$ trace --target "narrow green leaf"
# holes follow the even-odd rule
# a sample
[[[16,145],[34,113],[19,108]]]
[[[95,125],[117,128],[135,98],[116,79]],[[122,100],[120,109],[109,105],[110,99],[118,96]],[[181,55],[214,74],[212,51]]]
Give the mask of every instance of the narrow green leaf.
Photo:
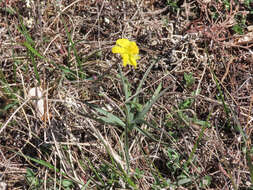
[[[247,148],[246,153],[246,159],[250,174],[250,178],[252,183],[253,183],[253,167],[252,160],[252,156],[251,152],[249,148]]]
[[[139,127],[135,126],[135,129],[148,138],[149,138],[156,142],[159,142],[159,140],[155,139],[151,134],[144,130]]]
[[[169,135],[166,131],[163,131],[164,130],[160,128],[155,126],[156,125],[153,125],[149,122],[146,121],[142,119],[141,120],[137,120],[134,122],[137,122],[139,124],[143,124],[148,125],[146,126],[155,130],[157,130],[161,132],[162,132],[162,131],[166,134]],[[138,127],[138,125],[136,125],[135,128],[147,137],[157,142],[159,142],[159,140],[155,139],[152,135]],[[170,145],[169,144],[162,142],[159,143],[166,145]]]
[[[72,181],[70,180],[64,179],[62,182],[62,186],[66,188],[70,188],[74,185]]]
[[[56,167],[52,165],[51,164],[43,160],[39,160],[26,155],[24,155],[24,157],[37,163],[46,167],[50,169],[52,169],[57,172],[60,172],[58,168],[54,168]],[[66,174],[62,172],[63,175],[67,175]]]
[[[38,51],[34,49],[28,41],[24,42],[23,45],[35,55],[42,59],[46,59],[39,53],[38,52]]]
[[[34,54],[32,52],[28,52],[30,53],[31,60],[33,65],[34,71],[36,78],[38,80],[39,86],[40,84],[40,79],[37,67],[37,63],[35,59]]]
[[[40,185],[40,183],[39,179],[38,179],[30,168],[27,168],[26,171],[26,178],[30,185],[31,186],[36,187]]]
[[[127,175],[129,172],[130,160],[129,151],[129,147],[128,132],[128,126],[126,126],[125,129],[125,142],[124,143],[125,155],[127,166]]]
[[[20,20],[19,18],[21,25],[21,29],[18,25],[17,27],[18,31],[23,34],[26,39],[29,43],[34,45],[34,41],[33,40],[29,34],[26,28],[23,23],[21,16],[19,16]]]
[[[138,86],[135,94],[138,94],[140,93],[142,86],[144,83],[144,82],[146,79],[151,70],[151,69],[154,65],[155,64],[160,60],[158,59],[159,60],[154,60],[153,62],[146,71]],[[133,100],[135,103],[137,100],[138,96],[136,95],[134,99]]]
[[[63,21],[64,25],[66,34],[67,34],[67,37],[69,41],[75,57],[77,64],[78,68],[77,75],[78,77],[80,73],[80,75],[81,79],[85,79],[86,77],[83,71],[81,58],[80,57],[78,54],[76,47],[76,43],[74,43],[71,37],[71,33],[69,32],[66,24],[64,20]]]
[[[163,93],[165,93],[166,88],[163,92],[162,91],[159,95],[159,93],[162,87],[161,83],[160,83],[151,99],[151,100],[146,103],[143,108],[142,112],[139,113],[137,117],[138,121],[139,119],[143,119],[144,117],[151,107],[159,98]]]
[[[97,171],[95,166],[93,164],[89,159],[90,158],[85,157],[86,160],[88,161],[89,165],[88,165],[91,170],[92,170],[99,181],[104,185],[105,185],[105,183],[101,176],[100,175]],[[96,181],[92,178],[90,179],[93,179],[94,183]]]
[[[180,179],[178,182],[178,185],[183,185],[192,181],[191,180],[190,178],[182,178],[184,179]]]
[[[83,190],[87,190],[85,189],[89,187],[88,186],[92,181],[90,178],[85,185],[80,189]]]
[[[96,111],[101,114],[107,117],[99,117],[99,119],[100,119],[106,122],[106,123],[110,123],[122,126],[123,127],[125,127],[126,126],[124,122],[116,116],[115,115],[104,110],[99,108],[95,108]]]
[[[120,73],[121,81],[122,81],[123,89],[125,96],[126,101],[129,97],[131,93],[130,91],[129,93],[128,82],[126,78],[125,78],[122,72],[121,66],[118,64],[118,68]]]
[[[1,89],[4,93],[8,95],[8,98],[10,98],[16,101],[17,98],[16,97],[15,92],[11,87],[6,79],[4,74],[2,70],[0,70],[0,79]]]

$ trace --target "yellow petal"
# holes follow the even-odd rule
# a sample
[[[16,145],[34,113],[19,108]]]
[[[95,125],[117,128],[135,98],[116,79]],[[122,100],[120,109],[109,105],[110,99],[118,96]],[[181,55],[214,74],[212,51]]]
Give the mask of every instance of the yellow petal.
[[[140,56],[136,55],[135,54],[135,58],[136,60],[140,59]]]
[[[121,57],[122,55],[123,62],[123,66],[126,67],[127,65],[128,63],[129,65],[129,55],[127,54],[122,54]]]
[[[133,54],[139,54],[139,49],[135,42],[130,42],[130,44],[128,48],[132,55]]]
[[[119,54],[124,53],[125,49],[121,47],[116,45],[116,47],[115,45],[112,49],[112,53],[121,53]]]
[[[136,60],[132,55],[130,58],[130,65],[134,66],[135,70],[137,68],[137,64]]]
[[[127,39],[118,39],[116,42],[116,44],[124,48],[126,48],[130,45],[130,41]]]
[[[140,59],[139,55],[139,49],[137,45],[134,41],[130,41],[127,39],[122,38],[124,39],[119,39],[116,41],[116,45],[112,48],[112,52],[114,53],[118,53],[120,54],[122,58],[123,64],[124,67],[128,65],[128,64],[134,66],[135,70],[137,67],[137,62],[136,60]]]

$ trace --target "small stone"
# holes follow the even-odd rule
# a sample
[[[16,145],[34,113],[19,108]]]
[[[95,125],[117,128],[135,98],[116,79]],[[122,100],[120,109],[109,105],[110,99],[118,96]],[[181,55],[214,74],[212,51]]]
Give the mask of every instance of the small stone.
[[[4,182],[0,182],[0,190],[6,190],[7,186],[8,185]]]
[[[42,98],[43,94],[41,88],[39,87],[34,87],[30,89],[28,93],[29,98],[30,97],[34,97],[40,99],[38,98]]]
[[[155,41],[152,41],[151,45],[154,46],[158,44],[157,41],[153,40]]]
[[[109,19],[105,17],[104,20],[108,25],[110,22],[110,20]]]

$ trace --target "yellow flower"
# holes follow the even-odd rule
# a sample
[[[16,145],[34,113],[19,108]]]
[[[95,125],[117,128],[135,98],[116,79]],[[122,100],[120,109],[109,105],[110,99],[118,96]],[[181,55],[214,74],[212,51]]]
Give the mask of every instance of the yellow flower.
[[[130,41],[127,39],[119,39],[116,41],[116,45],[112,48],[112,52],[115,53],[119,53],[121,55],[123,62],[123,66],[130,65],[134,66],[135,70],[137,68],[137,64],[136,59],[137,61],[140,57],[138,56],[139,52],[139,49],[135,42],[131,41]]]

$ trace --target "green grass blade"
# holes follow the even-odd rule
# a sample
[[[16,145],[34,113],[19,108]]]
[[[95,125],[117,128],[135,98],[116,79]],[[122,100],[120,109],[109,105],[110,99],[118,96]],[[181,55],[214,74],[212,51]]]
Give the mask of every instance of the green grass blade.
[[[73,51],[74,55],[76,59],[78,70],[79,68],[77,75],[78,76],[82,77],[81,78],[81,79],[85,79],[86,77],[83,71],[82,66],[82,61],[79,55],[78,54],[77,50],[75,46],[76,46],[76,43],[74,43],[71,37],[71,36],[70,32],[69,32],[65,22],[64,23],[64,19],[63,21],[64,25],[66,34],[71,46],[71,48]]]
[[[62,175],[67,176],[64,172],[60,172],[60,170],[51,164],[45,161],[40,159],[36,159],[26,155],[20,155],[23,156],[25,158],[35,162],[52,170],[56,171],[57,173],[61,173]]]
[[[246,154],[246,158],[247,164],[249,168],[250,174],[251,182],[253,185],[253,170],[252,157],[251,150],[248,148],[247,147]]]
[[[13,102],[9,104],[13,106],[11,106],[9,107],[7,104],[6,107],[4,109],[8,110],[6,109],[8,108],[9,109],[11,107],[12,107],[17,104],[18,104],[17,98],[15,94],[14,94],[15,92],[10,86],[7,81],[1,69],[0,71],[0,81],[1,87],[0,91],[1,89],[3,93],[7,95],[8,98],[13,100]]]
[[[204,134],[205,129],[209,126],[208,125],[207,123],[206,125],[202,126],[200,133],[196,142],[194,145],[192,152],[191,152],[189,157],[187,161],[186,163],[185,161],[184,168],[185,168],[187,167],[189,163],[193,160],[193,157],[196,151],[200,141],[201,141],[202,138]]]
[[[92,180],[90,178],[85,185],[80,189],[82,190],[86,190],[87,189],[89,184],[90,184]]]
[[[125,141],[124,139],[125,142],[124,143],[125,155],[127,167],[127,175],[129,173],[130,163],[129,148],[129,144],[128,135],[128,131],[129,127],[127,125],[125,128],[125,135],[124,133],[125,137]]]
[[[37,64],[35,60],[34,55],[31,51],[30,54],[30,55],[34,70],[35,76],[37,80],[39,85],[42,84],[40,82],[40,78],[37,67]]]
[[[38,52],[38,51],[33,48],[31,44],[27,41],[22,44],[29,50],[29,51],[31,59],[33,65],[34,71],[36,78],[37,79],[39,84],[40,84],[40,79],[37,67],[37,65],[34,55],[35,55],[42,59],[46,59],[39,53]]]
[[[9,94],[14,97],[16,97],[13,93],[13,92],[6,79],[3,72],[2,71],[1,69],[0,71],[0,79],[1,87],[4,91],[4,93]]]
[[[22,44],[32,53],[42,59],[44,59],[46,58],[42,56],[38,51],[33,48],[31,44],[27,41]]]
[[[99,174],[94,166],[90,160],[86,157],[84,158],[88,161],[90,169],[94,172],[95,175],[102,184],[105,185],[105,183],[101,176]]]
[[[138,190],[138,189],[135,183],[134,184],[134,180],[133,182],[130,177],[126,175],[125,176],[125,180],[134,190]]]
[[[35,61],[34,56],[35,55],[40,58],[43,59],[45,59],[37,50],[32,47],[36,44],[35,43],[29,34],[25,26],[24,25],[22,20],[20,16],[20,18],[21,28],[17,26],[17,28],[19,31],[19,32],[23,34],[26,39],[26,41],[22,44],[30,51],[33,65],[35,74],[36,76],[36,78],[38,81],[40,85],[40,79],[39,74],[37,69],[37,65]]]
[[[228,107],[225,102],[224,95],[222,91],[221,87],[216,76],[212,70],[211,71],[211,72],[213,76],[217,87],[219,92],[221,101],[223,105],[227,118],[229,119],[229,115],[230,111]],[[228,123],[229,125],[227,126],[231,127],[230,122]]]
[[[24,25],[22,20],[20,16],[19,18],[21,19],[19,19],[21,24],[20,23],[21,27],[21,29],[18,25],[17,27],[18,31],[22,34],[23,34],[26,39],[26,42],[27,40],[30,44],[34,45],[35,44],[33,40],[29,34],[25,26]]]

